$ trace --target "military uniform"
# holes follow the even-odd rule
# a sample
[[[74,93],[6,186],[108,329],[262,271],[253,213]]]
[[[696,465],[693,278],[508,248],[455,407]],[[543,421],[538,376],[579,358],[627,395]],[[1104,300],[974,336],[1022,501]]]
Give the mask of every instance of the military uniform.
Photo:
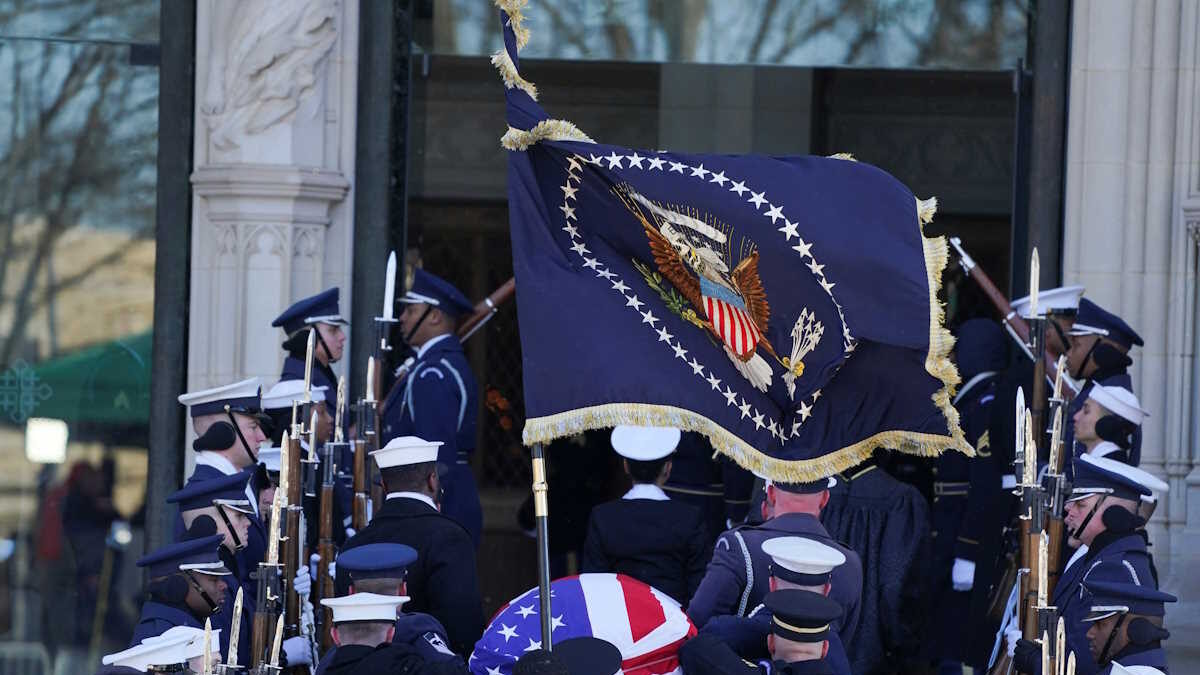
[[[198,574],[228,578],[232,576],[221,560],[218,553],[222,538],[219,534],[187,540],[162,547],[138,560],[137,565],[146,569],[150,579],[163,579],[151,588],[150,598],[144,603],[130,643],[131,647],[137,645],[147,638],[155,637],[178,626],[203,629],[205,617],[197,617],[188,606],[185,599],[191,585],[186,576]],[[227,653],[228,630],[222,630],[219,637],[224,640],[222,653]],[[224,599],[219,597],[208,599],[219,606]],[[218,623],[215,628],[223,627]]]
[[[147,638],[156,636],[175,626],[185,626],[197,628],[203,628],[203,623],[196,618],[185,604],[181,602],[177,603],[163,601],[147,600],[142,607],[141,614],[130,641],[131,646],[138,644]]]
[[[380,542],[402,543],[417,550],[417,560],[409,569],[408,583],[411,600],[407,607],[413,611],[430,614],[445,626],[452,650],[459,653],[469,653],[482,633],[484,624],[476,571],[475,550],[468,534],[458,523],[441,514],[430,504],[414,497],[389,497],[369,524],[346,542],[344,552],[365,544]]]
[[[1108,675],[1113,669],[1113,662],[1124,666],[1147,666],[1168,674],[1166,654],[1161,642],[1169,637],[1168,631],[1150,621],[1148,617],[1162,618],[1165,614],[1164,603],[1177,601],[1176,596],[1160,591],[1130,568],[1106,563],[1092,569],[1084,582],[1084,591],[1090,597],[1091,611],[1084,619],[1088,623],[1116,617],[1106,634],[1102,628],[1093,638],[1101,648],[1100,657],[1102,664],[1101,675]],[[1116,654],[1107,653],[1117,630],[1123,631],[1128,643]]]
[[[1143,339],[1119,317],[1105,310],[1089,300],[1085,299],[1080,301],[1077,318],[1069,334],[1074,336],[1099,335],[1121,345],[1127,350],[1144,344]],[[1105,386],[1119,387],[1133,392],[1132,380],[1127,370],[1128,364],[1097,362],[1098,368],[1088,379],[1064,412],[1063,448],[1072,448],[1076,457],[1083,453],[1085,448],[1074,440],[1074,427],[1070,422],[1079,411],[1090,395],[1092,386],[1097,382]],[[1141,432],[1140,426],[1133,436],[1132,445],[1123,461],[1133,466],[1138,466],[1140,462]]]
[[[307,329],[321,323],[339,326],[349,325],[340,312],[338,287],[334,287],[295,302],[271,322],[272,327],[281,327],[289,338],[284,347],[289,349],[281,370],[280,381],[305,379]],[[337,392],[337,377],[331,367],[314,357],[311,382],[312,386],[326,386],[332,397]],[[324,339],[317,335],[316,349],[324,349],[320,341]],[[326,350],[327,359],[330,353]]]
[[[715,636],[734,650],[742,659],[755,663],[771,659],[767,650],[767,637],[770,633],[772,616],[770,611],[760,604],[748,617],[718,616],[709,620],[700,633]],[[824,661],[828,663],[829,671],[835,675],[853,675],[843,643],[837,632],[830,632],[827,638],[828,648]]]
[[[469,672],[461,658],[441,659],[429,662],[417,650],[404,643],[390,642],[375,646],[358,644],[340,644],[328,657],[323,668],[317,671],[330,675],[339,674],[343,675],[358,674],[366,675],[406,673],[414,675],[423,674],[465,674]],[[320,604],[331,609],[334,629],[343,624],[376,624],[382,627],[395,621],[398,609],[408,598],[401,596],[366,593],[355,593],[348,596],[322,600]]]
[[[833,571],[831,597],[844,609],[838,630],[844,644],[852,644],[859,624],[860,602],[863,586],[863,568],[859,555],[834,539],[813,515],[802,513],[787,513],[775,517],[757,526],[740,526],[723,533],[718,539],[705,575],[688,608],[688,615],[696,625],[703,626],[714,616],[726,615],[745,616],[762,601],[768,591],[770,557],[761,551],[763,542],[773,538],[792,535],[810,538],[837,549],[845,555],[847,562]]]

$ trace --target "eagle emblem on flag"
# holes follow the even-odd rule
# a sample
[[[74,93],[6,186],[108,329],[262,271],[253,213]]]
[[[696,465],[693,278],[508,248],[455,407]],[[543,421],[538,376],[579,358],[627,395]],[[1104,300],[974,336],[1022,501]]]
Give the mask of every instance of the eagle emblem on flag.
[[[770,319],[770,308],[758,269],[759,253],[753,242],[743,241],[735,262],[731,243],[732,228],[710,219],[705,220],[654,202],[625,185],[615,189],[623,203],[641,224],[647,236],[657,272],[683,297],[689,307],[679,309],[682,317],[711,334],[721,345],[739,373],[761,391],[766,391],[772,383],[773,367],[758,351],[780,361],[766,335]]]

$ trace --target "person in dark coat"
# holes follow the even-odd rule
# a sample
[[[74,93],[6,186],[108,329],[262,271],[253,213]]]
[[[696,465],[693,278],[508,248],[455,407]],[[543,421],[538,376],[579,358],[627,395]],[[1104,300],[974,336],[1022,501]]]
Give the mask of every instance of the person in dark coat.
[[[971,596],[981,540],[1000,537],[1004,524],[1001,519],[980,514],[978,505],[993,503],[1002,491],[1001,477],[1005,470],[993,461],[988,434],[997,374],[1007,366],[1007,338],[998,323],[989,319],[971,319],[957,328],[953,356],[963,382],[953,402],[966,438],[977,451],[973,458],[957,452],[942,453],[935,461],[932,506],[933,559],[925,586],[933,597],[930,634],[924,642],[932,659],[941,662],[941,674],[961,672],[961,664],[968,659],[971,637],[983,629],[981,617],[971,616]]]
[[[807,483],[767,483],[765,500],[762,505],[763,522],[756,526],[739,526],[725,532],[718,539],[705,575],[688,608],[688,614],[694,624],[703,627],[712,617],[724,615],[746,616],[760,603],[768,591],[770,575],[770,556],[762,550],[763,543],[769,539],[792,535],[810,538],[839,550],[846,558],[846,563],[837,567],[832,574],[831,597],[844,609],[838,631],[844,645],[853,644],[858,627],[863,586],[863,566],[859,555],[832,537],[818,519],[829,498],[829,488],[837,481],[829,478]]]
[[[837,485],[831,490],[828,504],[822,512],[821,521],[832,537],[846,544],[862,561],[861,617],[854,637],[844,640],[853,672],[869,675],[889,661],[915,657],[919,628],[913,620],[915,603],[921,596],[918,559],[928,544],[929,520],[927,504],[915,487],[893,478],[871,459],[864,462],[838,475]],[[835,579],[834,594],[839,586]]]
[[[692,506],[671,500],[662,489],[672,470],[671,457],[680,441],[680,431],[674,428],[656,427],[618,426],[611,433],[612,448],[622,457],[625,470],[632,480],[634,486],[620,499],[593,507],[589,522],[582,563],[582,572],[613,572],[628,575],[669,595],[686,607],[704,575],[708,560],[707,535],[701,511]]]
[[[188,540],[162,547],[138,560],[136,565],[146,568],[149,579],[147,590],[148,598],[143,605],[140,618],[131,638],[130,646],[137,645],[147,638],[157,636],[176,626],[203,628],[204,622],[220,608],[227,591],[226,578],[231,574],[219,557],[218,551],[223,538],[220,534]],[[224,631],[223,635],[227,649],[228,637]]]
[[[377,543],[362,545],[344,552],[336,559],[336,575],[346,581],[337,588],[344,590],[338,597],[358,593],[370,593],[387,596],[407,597],[406,569],[418,559],[415,549],[402,544]],[[428,662],[460,658],[449,649],[449,639],[443,626],[431,615],[419,613],[403,612],[396,615],[392,641],[410,647]],[[337,650],[336,646],[324,654],[315,670],[315,675],[323,675]]]
[[[261,388],[259,378],[255,377],[232,384],[178,396],[178,401],[188,407],[194,430],[198,437],[192,444],[196,454],[195,467],[185,486],[190,486],[198,482],[240,474],[258,463],[257,450],[267,439],[261,424]],[[258,512],[258,486],[252,477],[244,489],[250,505],[250,526],[244,541],[236,542],[238,563],[235,573],[242,579],[264,559],[267,547],[267,536],[262,517]],[[181,518],[176,518],[175,537],[180,538],[187,527]]]
[[[773,674],[798,675],[830,675],[836,672],[827,659],[829,645],[828,638],[834,630],[833,625],[842,615],[842,606],[823,595],[805,590],[789,589],[770,592],[764,597],[764,604],[771,614],[771,631],[766,643],[771,659],[755,663],[744,660],[727,644],[710,633],[701,633],[680,648],[679,656],[683,671],[689,675]]]
[[[477,383],[455,332],[457,321],[474,308],[460,290],[444,280],[420,269],[415,269],[412,288],[399,300],[405,307],[398,320],[406,343],[416,351],[404,375],[392,386],[380,409],[382,442],[403,436],[413,436],[441,443],[439,455],[441,486],[444,492],[440,500],[442,513],[458,522],[469,532],[474,546],[478,547],[482,529],[482,511],[475,480],[468,461],[475,448],[479,404]]]
[[[1150,496],[1151,490],[1140,482],[1129,466],[1117,461],[1085,454],[1076,460],[1075,478],[1065,510],[1064,524],[1069,536],[1068,541],[1079,548],[1069,561],[1054,589],[1051,600],[1064,622],[1067,648],[1076,654],[1078,675],[1093,675],[1101,669],[1092,657],[1086,635],[1090,626],[1084,619],[1091,610],[1090,597],[1081,590],[1093,573],[1103,580],[1109,573],[1100,568],[1122,569],[1141,584],[1154,584],[1153,563],[1144,538],[1136,530],[1145,523],[1136,515],[1142,496]],[[1015,664],[1022,672],[1040,675],[1040,645],[1020,638],[1013,646]]]
[[[427,661],[414,649],[407,645],[394,642],[395,622],[399,607],[406,601],[405,597],[360,592],[337,598],[321,600],[321,604],[331,608],[333,617],[332,637],[337,647],[324,672],[330,675],[374,675],[381,672],[390,675],[466,675],[469,671],[462,659]]]
[[[1176,597],[1133,579],[1126,567],[1106,566],[1092,571],[1084,583],[1085,590],[1091,597],[1091,610],[1083,619],[1088,625],[1087,638],[1091,648],[1091,656],[1101,666],[1100,675],[1109,675],[1115,663],[1123,667],[1144,666],[1167,672],[1167,657],[1162,644],[1171,634],[1163,627],[1164,603],[1177,601]]]
[[[769,590],[800,589],[828,596],[832,586],[832,571],[846,561],[845,556],[838,550],[814,540],[801,537],[781,537],[764,542],[763,549],[771,558]],[[700,632],[717,636],[737,652],[740,657],[749,661],[756,661],[770,658],[767,643],[773,621],[772,612],[764,605],[759,605],[746,617],[722,616],[712,617]],[[828,649],[825,657],[835,675],[851,675],[850,664],[835,624],[827,637]]]
[[[1088,389],[1087,399],[1079,410],[1069,422],[1073,427],[1076,444],[1082,447],[1081,453],[1113,459],[1132,465],[1132,453],[1134,441],[1140,433],[1140,428],[1148,413],[1142,409],[1136,395],[1123,387],[1093,383]]]
[[[754,475],[723,455],[715,455],[710,442],[698,432],[684,432],[672,460],[672,468],[667,481],[662,488],[672,500],[695,506],[701,511],[709,538],[706,548],[711,548],[717,535],[725,530],[745,522],[755,482]]]
[[[457,522],[440,513],[435,498],[441,492],[437,464],[439,443],[412,437],[400,437],[391,440],[382,450],[371,453],[380,469],[386,494],[385,503],[369,524],[346,542],[342,555],[362,545],[384,542],[404,544],[416,550],[418,559],[408,567],[407,588],[412,599],[408,605],[412,611],[430,614],[446,628],[452,651],[462,654],[471,652],[474,644],[482,634],[484,625],[476,565],[475,548],[468,532]]]
[[[1073,377],[1084,382],[1080,391],[1064,413],[1064,423],[1073,419],[1090,396],[1090,389],[1097,383],[1133,391],[1132,380],[1128,370],[1133,361],[1128,355],[1134,346],[1143,346],[1144,340],[1123,319],[1085,298],[1080,301],[1078,314],[1070,330],[1070,349],[1066,352],[1068,367]],[[1136,466],[1140,463],[1141,436],[1140,427],[1134,434],[1126,458],[1129,465]],[[1072,425],[1066,425],[1063,448],[1073,448],[1075,457],[1083,453],[1083,446],[1075,441]]]

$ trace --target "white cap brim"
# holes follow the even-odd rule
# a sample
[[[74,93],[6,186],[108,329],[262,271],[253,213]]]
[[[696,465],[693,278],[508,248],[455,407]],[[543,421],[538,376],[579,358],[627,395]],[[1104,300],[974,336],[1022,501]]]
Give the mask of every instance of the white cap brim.
[[[375,460],[380,469],[423,463],[433,462],[437,461],[438,449],[444,443],[437,441],[429,441],[413,436],[393,438],[385,447],[370,454]]]
[[[681,432],[678,428],[664,427],[622,425],[614,428],[611,434],[611,445],[618,454],[627,459],[638,461],[653,461],[665,458],[675,451],[681,438]]]
[[[362,622],[391,622],[395,621],[399,608],[409,600],[409,596],[393,596],[371,593],[354,593],[341,597],[321,600],[321,604],[332,609],[333,623]]]

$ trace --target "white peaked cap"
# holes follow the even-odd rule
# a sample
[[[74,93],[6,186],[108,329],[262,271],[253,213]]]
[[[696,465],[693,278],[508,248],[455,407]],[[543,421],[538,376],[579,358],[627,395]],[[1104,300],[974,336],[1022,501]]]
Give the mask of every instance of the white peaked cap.
[[[1106,386],[1098,384],[1094,384],[1089,393],[1089,398],[1095,401],[1109,411],[1139,426],[1149,417],[1149,413],[1140,408],[1140,404],[1137,396],[1127,389],[1117,386]]]
[[[304,381],[300,379],[292,379],[288,380],[282,380],[262,394],[262,409],[276,409],[291,408],[294,402],[304,402]],[[323,386],[311,386],[311,400],[317,402],[322,402],[326,400],[325,393],[329,387]]]
[[[361,592],[341,597],[321,600],[321,604],[332,609],[334,623],[357,622],[395,622],[399,607],[411,599],[407,596],[395,596]]]
[[[443,443],[436,441],[429,441],[413,436],[405,436],[395,438],[388,442],[385,447],[371,453],[380,469],[437,461],[438,449]]]
[[[678,428],[622,425],[614,428],[611,435],[611,445],[620,456],[637,461],[650,461],[662,459],[674,452],[681,438],[681,432]]]
[[[261,384],[260,378],[256,376],[237,382],[208,389],[179,395],[177,399],[180,404],[190,407],[205,403],[232,399],[258,397]]]
[[[204,652],[204,630],[190,627],[174,627],[159,635],[147,638],[140,643],[121,652],[107,655],[102,658],[102,664],[128,667],[145,672],[149,667],[184,663],[191,659],[202,656]],[[220,629],[212,629],[211,649],[213,654],[219,653],[219,637]]]
[[[796,573],[816,575],[828,573],[845,562],[847,558],[841,551],[815,540],[803,537],[789,536],[774,538],[764,541],[761,548],[764,553],[771,557],[774,563]]]
[[[1140,483],[1152,491],[1153,495],[1141,495],[1141,501],[1149,503],[1157,502],[1159,495],[1163,494],[1169,491],[1169,484],[1158,477],[1138,467],[1129,466],[1125,471],[1129,477]]]
[[[1080,300],[1086,288],[1081,285],[1071,285],[1050,289],[1040,290],[1038,297],[1038,309],[1039,313],[1051,311],[1078,310]],[[1010,303],[1013,310],[1020,316],[1027,317],[1030,309],[1030,297],[1026,296],[1014,300]]]
[[[1134,665],[1136,666],[1123,666],[1115,661],[1110,664],[1111,669],[1109,672],[1113,675],[1164,675],[1163,671],[1150,666]]]

